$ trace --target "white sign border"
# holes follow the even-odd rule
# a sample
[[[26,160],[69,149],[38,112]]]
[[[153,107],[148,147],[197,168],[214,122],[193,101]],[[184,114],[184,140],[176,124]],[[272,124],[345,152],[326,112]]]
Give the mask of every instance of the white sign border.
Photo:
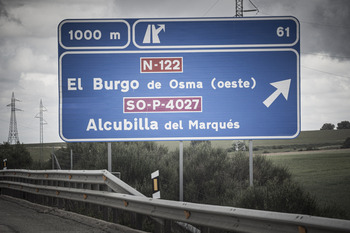
[[[128,47],[130,45],[131,41],[131,34],[130,25],[126,20],[118,19],[98,19],[94,20],[74,19],[67,19],[62,21],[59,25],[58,30],[58,38],[60,46],[64,49],[69,50],[71,49],[82,50],[105,49],[124,49]],[[126,33],[128,33],[127,37],[128,37],[127,41],[125,45],[117,46],[84,46],[86,47],[78,46],[65,46],[62,41],[62,26],[66,23],[88,23],[86,22],[93,23],[105,23],[112,22],[123,23],[127,26],[128,32]]]
[[[59,59],[59,128],[59,134],[62,140],[69,142],[87,142],[130,141],[157,141],[200,140],[240,140],[279,139],[291,139],[296,138],[300,133],[301,123],[301,119],[300,112],[301,114],[300,97],[300,56],[297,50],[290,48],[272,48],[270,49],[227,49],[205,50],[207,49],[199,50],[159,50],[147,51],[143,50],[127,51],[70,51],[62,53]],[[65,55],[72,54],[123,54],[152,53],[156,54],[163,53],[197,53],[232,52],[274,52],[277,51],[290,51],[295,53],[297,58],[297,78],[297,130],[294,135],[286,136],[234,136],[212,137],[156,137],[134,138],[90,138],[72,139],[68,139],[63,135],[62,120],[62,60]]]
[[[140,19],[136,21],[133,25],[132,30],[132,39],[134,46],[140,49],[183,49],[190,48],[188,49],[211,48],[249,48],[253,47],[253,48],[257,47],[261,48],[266,47],[292,47],[296,45],[299,41],[299,29],[300,25],[298,20],[294,17],[290,16],[284,17],[265,17],[253,18],[255,17],[249,18],[241,17],[231,18],[200,18],[168,19]],[[249,20],[261,21],[266,20],[275,20],[273,21],[282,20],[293,20],[296,24],[296,38],[293,43],[281,44],[255,44],[233,45],[185,45],[167,45],[161,46],[163,45],[144,46],[137,44],[135,36],[136,34],[135,28],[138,23],[147,22],[151,23],[160,22],[184,22],[207,21],[246,21]]]

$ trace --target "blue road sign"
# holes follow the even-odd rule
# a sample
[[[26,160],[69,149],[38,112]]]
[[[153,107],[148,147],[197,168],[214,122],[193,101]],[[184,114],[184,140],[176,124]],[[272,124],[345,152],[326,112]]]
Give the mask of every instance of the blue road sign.
[[[296,137],[300,131],[300,56],[299,22],[292,17],[266,18],[163,19],[83,20],[65,20],[58,26],[59,52],[59,93],[60,137],[66,141],[126,141],[149,140],[204,140],[227,139],[286,139]]]

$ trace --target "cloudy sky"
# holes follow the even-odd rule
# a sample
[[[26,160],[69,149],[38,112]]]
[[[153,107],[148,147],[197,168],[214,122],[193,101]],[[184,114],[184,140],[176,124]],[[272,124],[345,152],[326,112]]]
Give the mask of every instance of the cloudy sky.
[[[17,112],[17,121],[20,141],[24,143],[39,143],[39,119],[35,117],[39,111],[40,98],[47,110],[43,115],[47,123],[44,127],[44,142],[54,142],[61,141],[58,132],[58,98],[57,57],[57,26],[63,19],[90,18],[167,18],[190,17],[231,17],[235,15],[235,0],[103,0],[99,1],[91,0],[57,0],[53,1],[43,0],[0,0],[0,142],[7,141],[11,109],[6,106],[10,103],[12,91],[21,102],[16,102],[16,107],[22,110]],[[301,27],[301,126],[303,131],[308,130],[318,130],[326,122],[336,124],[341,121],[350,119],[350,0],[251,0],[260,12],[245,13],[244,16],[294,16],[299,19]],[[254,9],[253,5],[248,0],[244,0],[244,9]]]

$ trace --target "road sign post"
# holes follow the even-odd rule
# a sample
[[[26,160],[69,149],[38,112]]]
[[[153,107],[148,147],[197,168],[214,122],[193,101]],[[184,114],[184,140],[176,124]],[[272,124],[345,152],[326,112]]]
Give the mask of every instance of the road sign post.
[[[256,18],[151,19],[63,20],[58,27],[59,55],[59,107],[60,135],[62,139],[69,142],[80,141],[132,141],[155,140],[203,140],[226,139],[286,139],[296,137],[300,131],[300,53],[299,23],[294,17],[264,17]]]

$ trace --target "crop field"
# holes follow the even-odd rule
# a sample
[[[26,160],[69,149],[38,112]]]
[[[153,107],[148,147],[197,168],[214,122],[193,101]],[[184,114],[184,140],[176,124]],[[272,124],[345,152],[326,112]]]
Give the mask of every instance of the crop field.
[[[349,213],[350,213],[350,149],[339,149],[337,150],[307,151],[299,152],[278,153],[267,155],[274,163],[288,168],[293,175],[294,179],[298,181],[310,194],[316,197],[321,204],[328,204],[330,205],[335,204]]]
[[[263,153],[279,152],[298,151],[303,150],[326,149],[332,149],[340,147],[347,137],[350,137],[350,129],[345,130],[329,130],[307,131],[302,131],[298,137],[294,139],[284,140],[253,140],[254,153],[262,154]],[[215,141],[211,141],[212,146],[226,149],[231,148],[235,141],[229,140],[217,140]],[[174,150],[179,147],[179,141],[165,141],[159,143],[166,146],[171,150]],[[191,143],[188,141],[184,141],[184,148]],[[244,141],[247,146],[249,141]]]

